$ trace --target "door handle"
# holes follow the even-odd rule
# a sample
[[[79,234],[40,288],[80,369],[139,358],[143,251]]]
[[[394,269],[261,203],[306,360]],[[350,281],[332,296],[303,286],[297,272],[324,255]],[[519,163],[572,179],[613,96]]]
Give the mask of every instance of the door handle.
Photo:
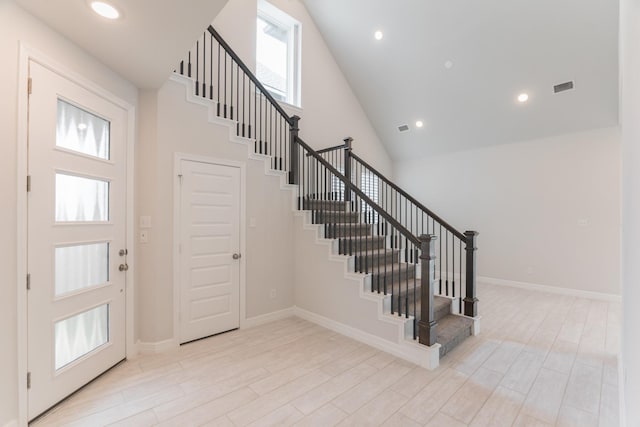
[[[124,263],[126,264],[120,264],[119,267],[119,271],[124,272],[122,271],[127,271],[129,268],[128,264]]]
[[[232,257],[233,257],[234,260],[237,260],[241,258],[241,254],[237,253],[234,253]]]

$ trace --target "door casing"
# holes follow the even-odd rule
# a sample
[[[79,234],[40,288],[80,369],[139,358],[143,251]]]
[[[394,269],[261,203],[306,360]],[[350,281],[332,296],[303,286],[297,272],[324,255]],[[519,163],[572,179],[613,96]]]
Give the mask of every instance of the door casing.
[[[127,259],[130,267],[126,279],[126,328],[126,357],[131,358],[137,354],[134,333],[135,250],[134,245],[134,163],[135,121],[136,115],[135,106],[111,93],[82,75],[24,43],[20,41],[18,82],[17,147],[17,217],[16,253],[17,263],[17,353],[18,367],[17,371],[18,423],[26,426],[28,422],[27,361],[28,351],[27,340],[27,292],[26,285],[27,265],[27,200],[26,183],[28,159],[28,97],[29,61],[33,61],[122,108],[127,111],[126,154],[126,243],[128,251]]]
[[[173,300],[174,317],[172,345],[177,348],[180,344],[180,307],[181,295],[180,270],[180,217],[181,211],[180,194],[181,190],[179,173],[182,160],[199,162],[240,168],[240,214],[239,241],[241,257],[240,262],[239,284],[240,288],[240,329],[246,327],[246,163],[186,153],[174,153],[174,159],[173,180],[174,184],[173,199],[173,280],[174,285]]]

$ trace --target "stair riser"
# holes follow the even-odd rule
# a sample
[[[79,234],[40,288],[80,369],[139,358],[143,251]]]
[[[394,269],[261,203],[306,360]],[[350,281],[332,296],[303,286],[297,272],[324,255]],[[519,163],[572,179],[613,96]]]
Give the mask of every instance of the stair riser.
[[[303,210],[326,211],[346,211],[347,206],[347,202],[335,201],[309,200],[305,200],[303,204]]]
[[[313,219],[313,224],[338,224],[359,223],[359,218],[358,213],[350,213],[343,211],[340,213],[329,213],[325,211],[320,211],[315,213],[315,217]]]
[[[453,339],[441,346],[439,350],[440,358],[444,357],[448,353],[452,350],[459,344],[472,335],[471,327],[461,330]]]
[[[450,305],[442,307],[438,307],[434,312],[434,317],[436,321],[437,321],[452,313]],[[422,319],[421,318],[421,303],[417,301],[416,307],[418,320]],[[410,307],[413,302],[413,298],[412,295],[409,301]],[[419,292],[418,294],[418,300],[420,297]]]
[[[396,264],[393,270],[390,265],[386,271],[377,272],[372,274],[372,283],[377,283],[378,280],[382,284],[386,280],[388,284],[394,282],[402,282],[408,280],[412,281],[409,285],[410,287],[413,286],[413,280],[412,280],[415,276],[415,267],[411,266],[408,268],[404,268],[398,271],[398,265]]]
[[[399,259],[399,255],[396,251],[396,253],[389,253],[381,255],[357,255],[355,259],[355,268],[357,271],[364,270],[365,266],[375,266],[393,263],[397,263]]]
[[[325,238],[333,238],[353,236],[354,237],[371,235],[371,227],[358,224],[357,226],[347,227],[343,227],[325,226]]]
[[[348,254],[350,247],[352,252],[362,251],[366,249],[371,250],[383,249],[385,247],[385,243],[384,239],[363,239],[340,239],[341,254]]]

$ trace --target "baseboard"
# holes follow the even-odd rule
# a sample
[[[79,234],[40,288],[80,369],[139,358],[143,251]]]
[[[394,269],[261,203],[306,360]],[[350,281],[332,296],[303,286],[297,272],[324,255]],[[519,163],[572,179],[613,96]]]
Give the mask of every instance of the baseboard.
[[[168,339],[163,341],[155,342],[144,342],[138,341],[138,353],[142,355],[163,353],[164,352],[174,349],[178,347],[174,339]]]
[[[391,354],[397,357],[428,369],[434,369],[438,367],[439,363],[439,344],[429,347],[410,342],[402,343],[395,343],[328,318],[296,306],[294,312],[296,316],[336,332],[380,350]]]
[[[568,288],[558,287],[533,283],[508,280],[493,278],[489,277],[477,276],[477,282],[479,283],[499,285],[543,292],[564,295],[573,296],[583,298],[601,300],[611,302],[621,302],[621,296],[619,295],[602,293]]]
[[[261,315],[245,319],[241,324],[241,328],[249,328],[258,326],[278,320],[294,316],[294,307],[290,307],[285,309]]]
[[[18,421],[16,420],[12,420],[2,426],[5,427],[18,427]]]

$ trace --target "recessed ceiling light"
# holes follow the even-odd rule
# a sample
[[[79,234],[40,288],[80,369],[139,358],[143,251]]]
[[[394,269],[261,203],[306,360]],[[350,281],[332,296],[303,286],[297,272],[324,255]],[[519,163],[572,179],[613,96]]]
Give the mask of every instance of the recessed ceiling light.
[[[521,103],[527,102],[529,98],[529,95],[526,93],[522,93],[518,95],[517,100]]]
[[[377,40],[382,40],[383,36],[383,35],[382,31],[379,30],[374,33],[374,38]]]
[[[421,128],[425,125],[424,124],[422,121],[418,120],[415,124],[417,128]]]
[[[451,69],[453,66],[454,65],[452,61],[448,60],[444,63],[444,67],[447,69]]]
[[[118,10],[113,6],[107,3],[99,1],[92,1],[91,6],[92,10],[99,15],[105,18],[113,20],[119,18],[120,14]]]

